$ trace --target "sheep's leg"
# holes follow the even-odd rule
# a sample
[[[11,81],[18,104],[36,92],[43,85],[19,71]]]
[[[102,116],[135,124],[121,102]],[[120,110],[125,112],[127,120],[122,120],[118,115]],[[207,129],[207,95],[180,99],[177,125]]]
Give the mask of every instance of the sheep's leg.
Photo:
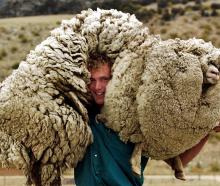
[[[174,171],[175,177],[178,179],[186,181],[184,180],[186,180],[185,175],[183,170],[183,166],[181,160],[179,156],[176,156],[176,157],[165,160],[165,162],[169,164]]]
[[[141,161],[142,149],[143,143],[139,143],[135,145],[130,161],[133,173],[139,175],[141,175]]]
[[[58,175],[54,178],[54,180],[48,185],[53,186],[61,186],[62,184],[61,183],[61,179],[60,174]]]
[[[41,171],[41,180],[42,186],[61,186],[61,177],[60,179],[61,174],[60,169],[58,167],[54,167],[54,165],[50,164],[46,165],[44,165],[41,169],[42,173]]]
[[[96,118],[96,122],[99,123],[99,122],[103,123],[107,123],[107,120],[103,114],[97,114],[95,120]]]
[[[60,179],[61,174],[60,169],[55,167],[51,164],[47,164],[42,166],[40,163],[36,162],[35,162],[32,168],[31,177],[32,183],[36,186],[61,186],[61,177]]]
[[[184,180],[186,180],[185,175],[183,170],[183,166],[181,160],[179,156],[176,156],[174,159],[174,163],[175,177],[178,179],[186,181]]]

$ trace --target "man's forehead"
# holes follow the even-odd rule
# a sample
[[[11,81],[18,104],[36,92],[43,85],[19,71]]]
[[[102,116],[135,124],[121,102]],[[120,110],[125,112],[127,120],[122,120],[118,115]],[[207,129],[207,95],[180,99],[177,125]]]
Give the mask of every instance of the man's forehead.
[[[97,65],[89,68],[89,71],[91,72],[94,71],[92,72],[96,71],[100,71],[109,70],[111,71],[111,67],[110,64],[106,63],[101,63]]]
[[[103,65],[98,68],[93,68],[90,70],[91,76],[92,78],[107,77],[111,76],[111,69],[109,65],[107,64],[105,64]]]
[[[98,54],[100,55],[93,55],[89,57],[88,62],[88,69],[99,68],[104,65],[107,64],[108,64],[110,68],[111,68],[111,67],[113,63],[111,59],[105,55],[101,54],[103,55]]]

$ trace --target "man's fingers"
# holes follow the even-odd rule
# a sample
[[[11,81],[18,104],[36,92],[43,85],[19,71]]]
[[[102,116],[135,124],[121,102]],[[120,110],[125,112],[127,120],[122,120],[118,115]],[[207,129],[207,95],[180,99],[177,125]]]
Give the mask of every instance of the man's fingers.
[[[217,126],[212,129],[216,132],[220,132],[220,121]]]

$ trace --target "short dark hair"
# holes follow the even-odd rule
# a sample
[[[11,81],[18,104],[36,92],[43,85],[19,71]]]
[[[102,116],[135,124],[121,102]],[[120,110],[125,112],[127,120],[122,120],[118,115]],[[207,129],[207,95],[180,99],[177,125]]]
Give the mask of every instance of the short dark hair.
[[[96,69],[100,67],[100,66],[104,64],[108,64],[111,68],[113,64],[112,59],[105,55],[105,54],[96,53],[94,54],[90,54],[87,62],[87,68],[90,69]]]

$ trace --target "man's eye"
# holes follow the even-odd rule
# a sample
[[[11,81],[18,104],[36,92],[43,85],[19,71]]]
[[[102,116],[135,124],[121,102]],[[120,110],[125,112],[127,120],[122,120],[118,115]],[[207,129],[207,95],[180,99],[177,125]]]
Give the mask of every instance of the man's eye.
[[[109,78],[103,78],[103,80],[108,81],[111,79]]]
[[[105,78],[101,80],[104,82],[107,82],[111,79]]]

